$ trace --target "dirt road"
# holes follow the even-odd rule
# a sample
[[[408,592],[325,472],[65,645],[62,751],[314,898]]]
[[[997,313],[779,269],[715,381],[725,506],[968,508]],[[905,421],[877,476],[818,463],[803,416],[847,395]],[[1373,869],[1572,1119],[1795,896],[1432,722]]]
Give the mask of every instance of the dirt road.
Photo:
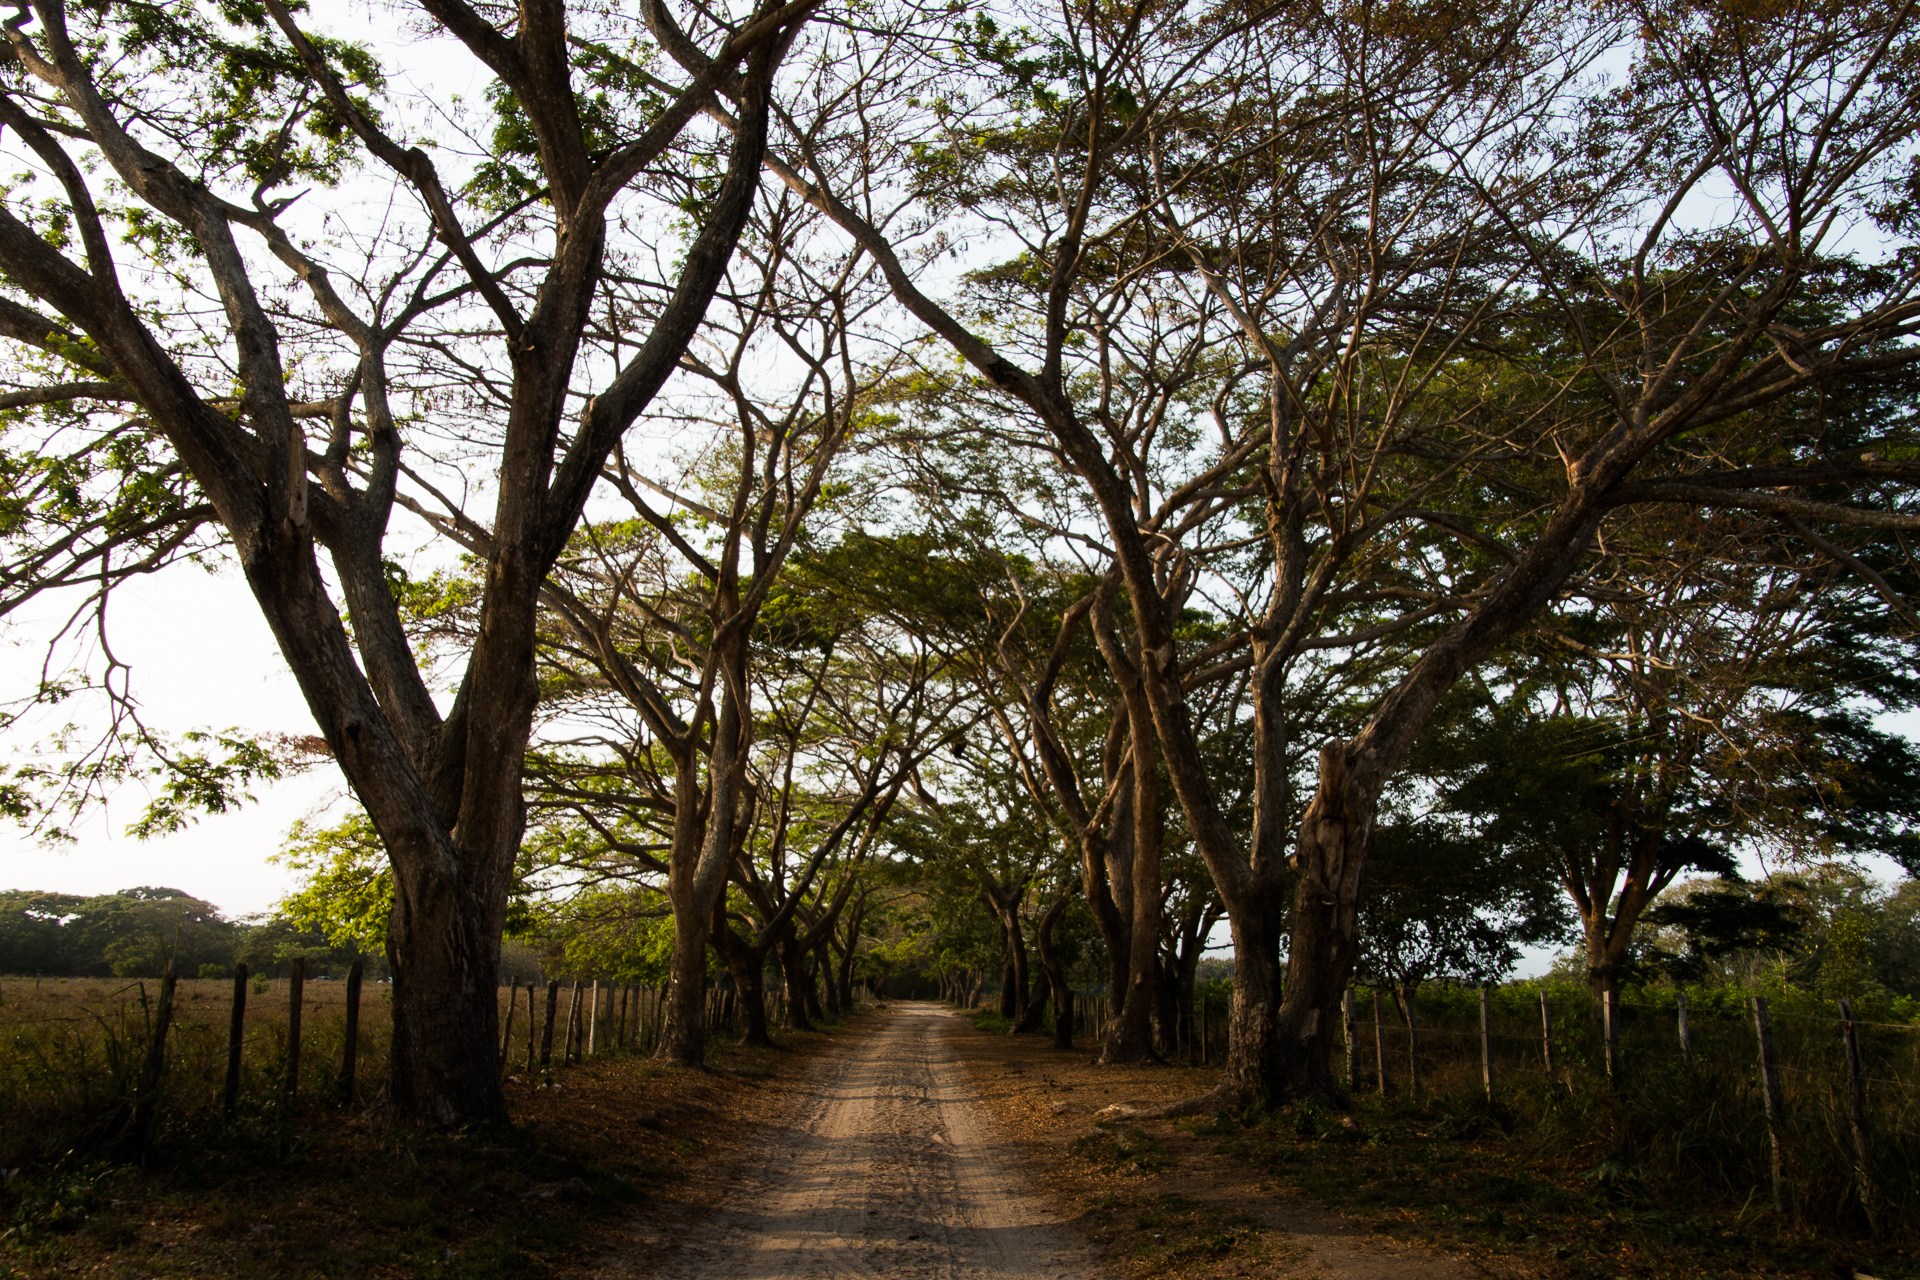
[[[797,1121],[713,1218],[679,1244],[658,1274],[676,1280],[811,1280],[818,1278],[1096,1280],[1105,1274],[1070,1233],[1022,1185],[998,1148],[943,1040],[955,1024],[941,1006],[901,1004],[874,1024],[874,1032],[844,1055],[822,1060]]]

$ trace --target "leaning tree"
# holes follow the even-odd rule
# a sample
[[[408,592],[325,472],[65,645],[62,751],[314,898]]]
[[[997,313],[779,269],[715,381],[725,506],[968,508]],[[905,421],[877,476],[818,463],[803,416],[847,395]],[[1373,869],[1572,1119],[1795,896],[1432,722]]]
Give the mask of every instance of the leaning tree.
[[[631,42],[633,24],[596,6],[529,0],[515,10],[457,0],[421,0],[406,21],[429,30],[446,57],[476,60],[487,87],[478,138],[455,136],[456,104],[391,97],[368,50],[306,32],[293,5],[261,0],[204,7],[37,2],[6,21],[9,57],[0,100],[8,161],[30,172],[0,207],[0,328],[21,381],[10,403],[37,409],[43,434],[96,440],[77,489],[149,494],[126,522],[98,521],[61,543],[76,518],[51,505],[9,523],[10,537],[48,542],[45,556],[16,556],[34,587],[56,572],[105,580],[205,531],[233,555],[340,769],[377,830],[395,873],[388,946],[395,986],[391,1096],[399,1115],[429,1125],[499,1120],[505,1112],[494,1060],[498,950],[515,852],[523,830],[522,770],[535,706],[536,600],[623,435],[676,371],[756,204],[774,73],[814,2],[762,6],[713,38],[701,73],[675,82],[639,76],[613,52]],[[484,534],[477,634],[439,698],[406,639],[392,565],[395,503],[452,485],[463,491]],[[737,101],[729,133],[689,127],[722,83]]]
[[[1823,396],[1920,361],[1909,166],[1920,109],[1920,28],[1904,0],[1836,10],[1667,3],[1291,7],[1125,5],[1067,14],[1016,6],[1017,29],[980,15],[882,11],[847,44],[806,116],[781,121],[767,164],[879,261],[902,309],[969,370],[972,392],[1002,408],[1000,435],[1056,457],[1093,510],[1128,603],[1137,696],[1234,931],[1236,973],[1226,1094],[1243,1099],[1336,1088],[1328,1062],[1356,951],[1356,905],[1383,791],[1449,688],[1558,598],[1585,591],[1613,513],[1637,503],[1754,510],[1820,527],[1914,528],[1903,425],[1864,443],[1825,429]],[[1207,663],[1178,634],[1178,611],[1209,572],[1193,541],[1224,521],[1261,550],[1265,584],[1237,601],[1257,778],[1250,832],[1233,824],[1199,742],[1187,686]],[[1301,744],[1298,671],[1314,654],[1384,647],[1398,669],[1319,741]],[[646,9],[656,40],[691,73],[705,59],[663,11]],[[964,248],[977,267],[957,280],[925,265]],[[1319,759],[1302,787],[1292,765],[1306,744]]]

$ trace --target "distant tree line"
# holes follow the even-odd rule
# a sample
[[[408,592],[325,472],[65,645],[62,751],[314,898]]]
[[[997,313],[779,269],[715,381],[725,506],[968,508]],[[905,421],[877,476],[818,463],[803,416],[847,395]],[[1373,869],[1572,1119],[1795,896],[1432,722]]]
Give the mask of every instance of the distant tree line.
[[[365,959],[369,976],[385,977],[384,957],[330,941],[321,930],[301,926],[281,914],[255,919],[230,920],[211,904],[172,887],[142,886],[94,896],[27,890],[0,891],[0,974],[75,977],[158,977],[173,959],[184,977],[225,977],[241,962],[255,975],[282,976],[295,959],[306,959],[310,977],[343,976],[355,959]]]

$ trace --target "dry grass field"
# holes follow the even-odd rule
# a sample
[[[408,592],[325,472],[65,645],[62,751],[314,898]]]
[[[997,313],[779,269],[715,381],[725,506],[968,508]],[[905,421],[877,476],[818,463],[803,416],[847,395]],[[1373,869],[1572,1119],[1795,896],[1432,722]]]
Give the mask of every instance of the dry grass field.
[[[69,1149],[108,1137],[91,1131],[117,1101],[132,1096],[142,1066],[161,985],[154,979],[41,979],[0,977],[0,1162],[7,1167],[29,1166],[63,1158]],[[227,1073],[233,982],[225,979],[182,979],[177,987],[157,1117],[160,1137],[204,1124],[219,1115]],[[286,979],[255,979],[246,996],[240,1110],[254,1116],[282,1108],[288,1059],[289,984]],[[297,1107],[340,1098],[346,983],[309,979],[304,985]],[[355,1093],[364,1097],[377,1092],[390,1033],[385,987],[369,982],[362,993]]]
[[[664,1068],[631,1052],[607,1049],[578,1065],[561,1066],[557,1030],[553,1069],[528,1075],[515,1061],[507,1076],[510,1131],[418,1135],[388,1127],[379,1101],[389,1027],[382,987],[368,982],[363,993],[357,1099],[345,1104],[338,1093],[345,983],[308,980],[304,991],[300,1092],[290,1108],[284,1100],[288,983],[275,979],[248,998],[242,1102],[231,1122],[221,1114],[232,981],[183,980],[153,1145],[139,1161],[114,1154],[124,1084],[137,1069],[146,1023],[138,981],[9,979],[0,979],[0,1188],[0,1280],[84,1274],[101,1277],[512,1277],[590,1274],[611,1238],[649,1206],[707,1194],[708,1168],[753,1140],[770,1098],[832,1039],[826,1035],[787,1037],[792,1053],[741,1051],[715,1040],[707,1074]],[[524,1052],[524,988],[515,1025],[516,1056]],[[150,1011],[158,983],[144,983]]]

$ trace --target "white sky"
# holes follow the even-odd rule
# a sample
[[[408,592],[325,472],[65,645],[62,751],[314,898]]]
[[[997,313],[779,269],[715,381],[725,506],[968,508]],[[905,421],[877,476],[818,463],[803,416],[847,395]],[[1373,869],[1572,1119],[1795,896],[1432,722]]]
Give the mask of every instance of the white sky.
[[[309,735],[318,731],[237,569],[211,573],[193,566],[181,566],[123,588],[110,616],[109,640],[120,658],[134,666],[134,692],[151,727],[175,734],[195,727]],[[345,788],[330,761],[304,775],[256,792],[258,805],[207,819],[176,835],[140,841],[123,834],[147,801],[140,787],[124,787],[107,810],[76,826],[74,845],[43,845],[11,825],[0,826],[0,887],[97,894],[142,884],[167,885],[209,900],[231,915],[264,911],[292,885],[288,873],[265,862],[294,820],[331,801],[338,808]],[[50,609],[13,622],[0,636],[0,691],[12,696],[37,680]],[[42,734],[16,732],[4,743],[8,760],[19,760]],[[42,733],[59,728],[65,718],[46,718]]]

